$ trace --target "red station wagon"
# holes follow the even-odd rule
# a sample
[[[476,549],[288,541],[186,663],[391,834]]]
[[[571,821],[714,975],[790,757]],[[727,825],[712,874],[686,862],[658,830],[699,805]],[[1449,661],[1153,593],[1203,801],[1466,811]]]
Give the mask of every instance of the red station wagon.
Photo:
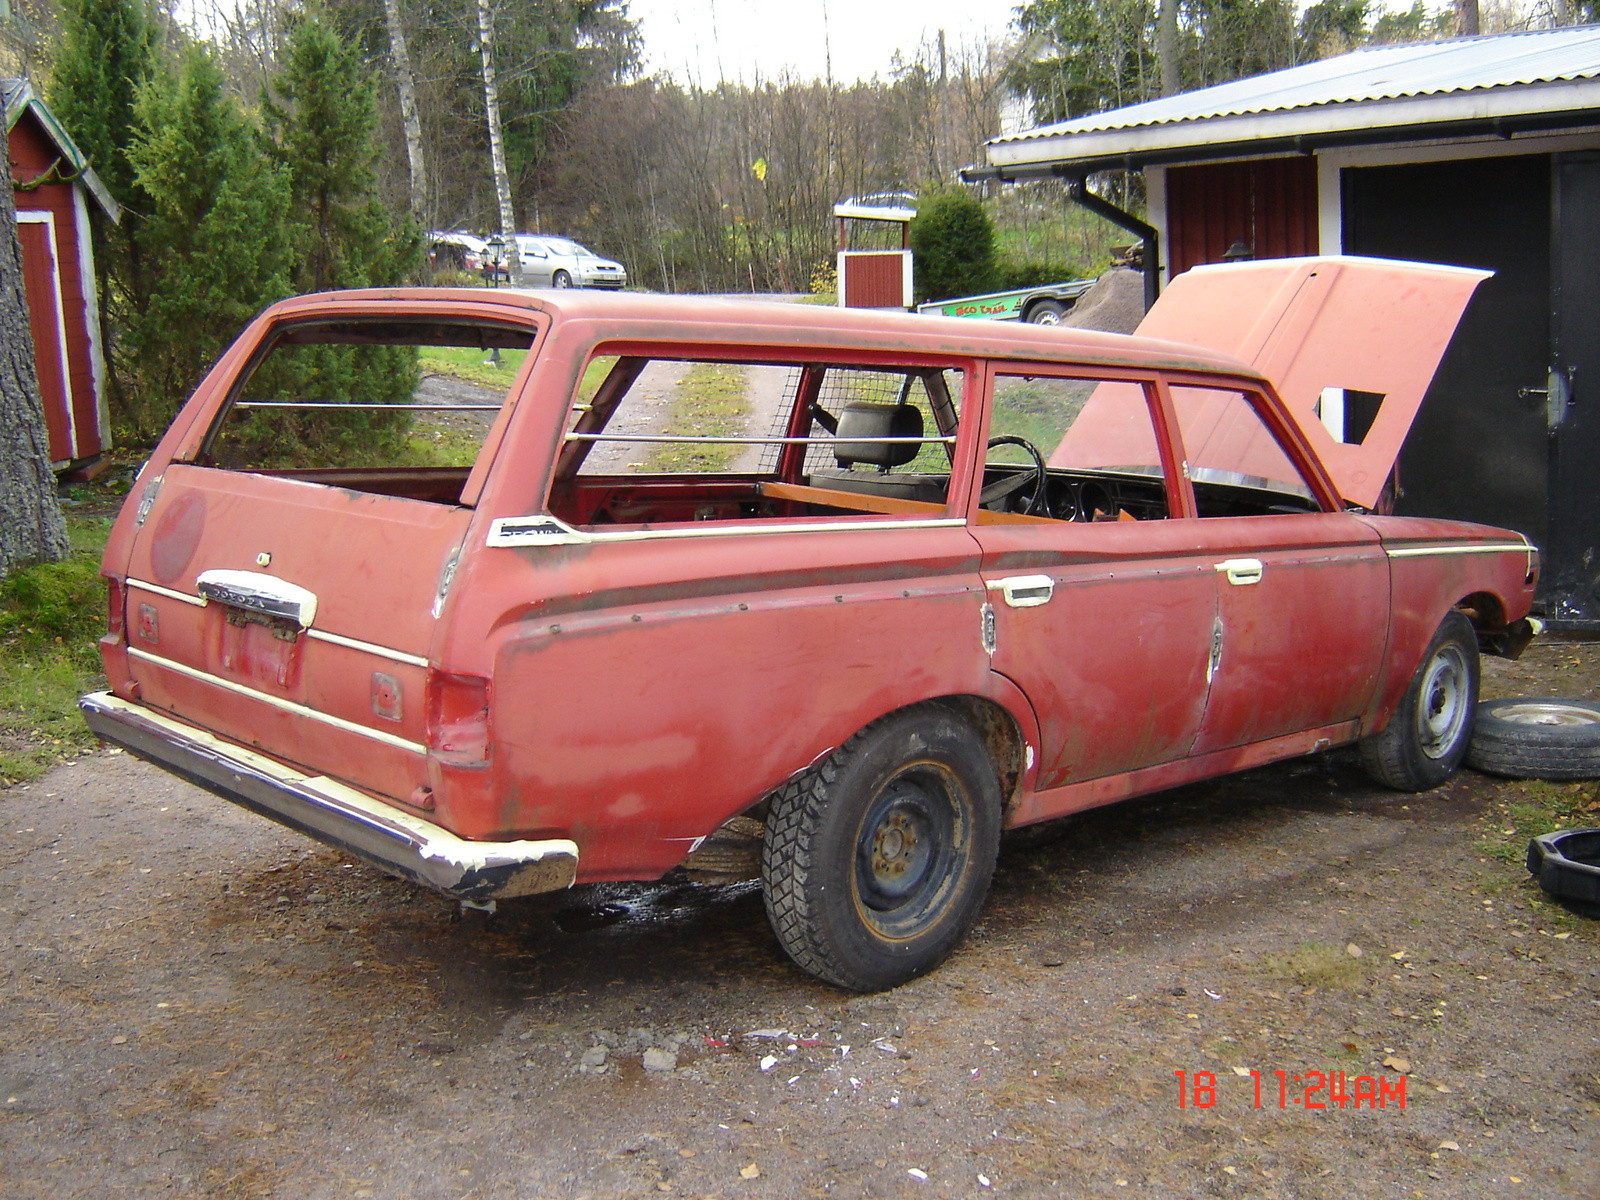
[[[952,951],[984,901],[1002,830],[1336,745],[1356,743],[1376,779],[1404,790],[1436,787],[1459,765],[1470,735],[1480,652],[1520,652],[1539,556],[1521,534],[1459,523],[1379,515],[1398,447],[1480,272],[1336,257],[1201,268],[1175,280],[1134,337],[760,302],[495,290],[379,290],[299,297],[255,320],[204,381],[144,468],[107,546],[111,628],[102,643],[109,689],[81,701],[95,733],[216,793],[406,878],[474,904],[604,880],[760,878],[776,936],[802,969],[850,989],[886,988],[928,971]],[[471,389],[437,373],[448,359],[495,362],[510,386]]]

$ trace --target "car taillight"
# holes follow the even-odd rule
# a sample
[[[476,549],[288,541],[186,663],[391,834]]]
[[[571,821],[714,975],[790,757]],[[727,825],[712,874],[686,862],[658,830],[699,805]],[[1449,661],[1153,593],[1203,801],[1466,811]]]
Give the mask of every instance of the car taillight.
[[[105,574],[104,578],[107,588],[107,630],[110,635],[119,636],[123,635],[125,624],[126,584],[122,579]]]
[[[487,762],[489,749],[490,682],[487,678],[429,670],[427,687],[427,738],[429,748],[440,761],[456,766],[478,766]]]

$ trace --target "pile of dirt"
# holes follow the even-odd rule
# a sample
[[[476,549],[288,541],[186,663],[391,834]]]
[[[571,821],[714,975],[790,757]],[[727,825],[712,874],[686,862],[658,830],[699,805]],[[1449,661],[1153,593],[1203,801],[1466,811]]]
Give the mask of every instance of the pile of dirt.
[[[1113,268],[1101,276],[1062,319],[1061,324],[1070,327],[1126,334],[1133,334],[1145,314],[1143,273],[1127,268]]]

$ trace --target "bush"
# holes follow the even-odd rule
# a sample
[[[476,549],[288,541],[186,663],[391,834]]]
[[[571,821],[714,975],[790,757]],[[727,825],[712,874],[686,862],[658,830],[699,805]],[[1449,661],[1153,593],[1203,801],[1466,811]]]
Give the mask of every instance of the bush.
[[[910,241],[913,254],[917,301],[939,300],[991,291],[995,269],[994,228],[979,200],[961,189],[939,191],[920,201],[917,215],[910,225]]]
[[[434,268],[431,278],[422,281],[425,286],[448,287],[485,287],[485,277],[482,272],[457,269]]]
[[[1072,267],[1057,263],[1001,260],[994,271],[992,289],[996,291],[1009,291],[1069,281],[1077,277],[1079,273]]]

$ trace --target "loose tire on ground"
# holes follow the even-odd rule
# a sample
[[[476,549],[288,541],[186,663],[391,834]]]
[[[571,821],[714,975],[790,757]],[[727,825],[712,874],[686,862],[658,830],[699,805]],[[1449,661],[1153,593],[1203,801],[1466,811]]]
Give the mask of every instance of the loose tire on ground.
[[[964,936],[986,896],[998,852],[1002,804],[998,778],[983,741],[953,709],[929,702],[892,714],[868,726],[816,767],[785,785],[770,802],[763,845],[762,878],[768,918],[784,949],[802,969],[826,981],[858,991],[882,990],[924,974],[944,960]]]
[[[1477,709],[1475,730],[1467,762],[1480,771],[1505,777],[1556,780],[1600,779],[1600,703],[1556,698],[1524,698],[1481,702]]]
[[[1400,705],[1385,729],[1360,743],[1362,763],[1368,774],[1378,782],[1401,791],[1426,791],[1448,780],[1465,758],[1471,737],[1479,683],[1479,660],[1476,633],[1469,619],[1460,612],[1451,612],[1439,626]]]

